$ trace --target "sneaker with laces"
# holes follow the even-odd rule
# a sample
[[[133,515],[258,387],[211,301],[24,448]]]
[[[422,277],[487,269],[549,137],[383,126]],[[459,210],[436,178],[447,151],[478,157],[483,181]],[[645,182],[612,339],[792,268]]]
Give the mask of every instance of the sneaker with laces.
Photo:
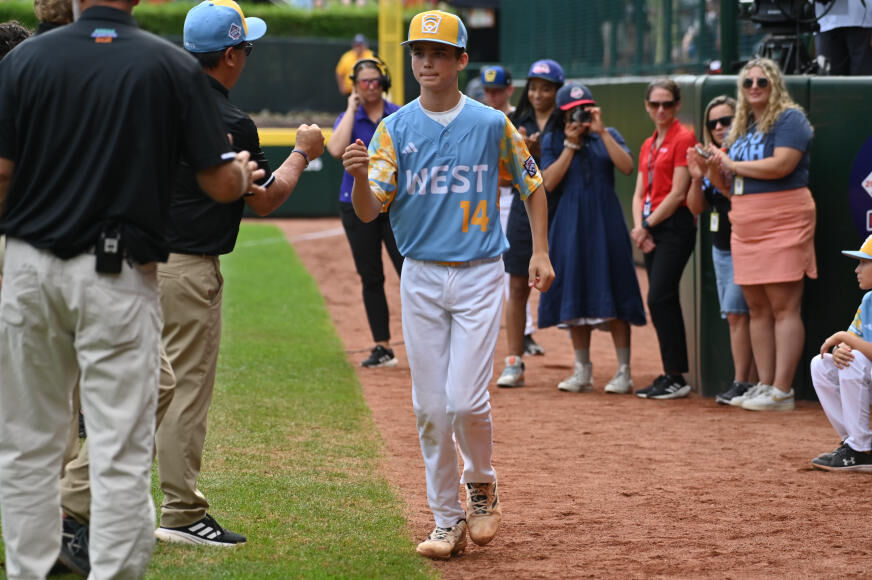
[[[469,531],[469,535],[473,542],[480,546],[484,546],[491,541],[496,534],[500,524],[502,515],[497,486],[497,482],[489,483],[466,483],[467,503],[467,520]]]
[[[524,386],[524,375],[525,365],[520,357],[512,355],[505,359],[505,367],[497,382],[497,386],[510,388],[515,387],[520,387]]]
[[[633,388],[633,384],[629,365],[625,364],[621,364],[613,378],[610,380],[604,388],[604,392],[616,394],[627,394],[632,392]]]
[[[742,394],[732,398],[729,402],[729,405],[738,407],[742,407],[744,401],[755,397],[767,386],[763,383],[759,382],[753,385]]]
[[[651,384],[644,388],[635,391],[636,396],[643,398],[648,398],[650,392],[652,392],[655,388],[659,388],[660,383],[669,383],[669,377],[665,374],[657,377]]]
[[[685,382],[684,378],[680,375],[675,375],[671,376],[667,375],[667,380],[659,383],[648,393],[647,398],[649,399],[666,400],[687,397],[692,389],[690,385]]]
[[[872,455],[868,452],[862,452],[856,451],[846,444],[844,444],[832,453],[828,454],[824,454],[812,460],[812,465],[814,468],[828,471],[843,471],[872,472]]]
[[[438,559],[448,559],[452,556],[463,552],[467,544],[466,531],[467,533],[467,524],[466,520],[460,520],[451,528],[436,527],[423,542],[419,543],[416,550],[418,554],[429,558]]]
[[[155,531],[155,535],[158,540],[174,543],[194,544],[224,547],[230,547],[246,543],[246,537],[223,528],[217,523],[213,517],[208,514],[203,518],[188,526],[170,528],[161,526]]]
[[[544,350],[533,338],[532,334],[527,334],[524,338],[524,354],[534,356],[540,356],[545,354]]]
[[[376,345],[372,350],[370,355],[368,358],[361,362],[361,366],[369,368],[384,367],[391,367],[396,366],[398,362],[392,349],[383,347],[382,345]]]
[[[76,523],[75,525],[64,526],[60,552],[58,556],[58,561],[69,570],[76,574],[85,577],[89,575],[90,571],[89,548],[89,530],[88,526]],[[69,531],[73,531],[72,536],[68,535]]]
[[[816,458],[812,460],[812,464],[816,460],[820,460],[828,458],[838,452],[842,447],[847,444],[843,441],[832,451],[820,454]]]
[[[581,363],[576,361],[574,374],[562,381],[558,385],[558,389],[565,392],[572,392],[576,393],[585,392],[589,392],[593,390],[592,375],[592,363]]]
[[[794,409],[794,390],[792,389],[786,393],[775,387],[770,385],[763,385],[756,395],[743,401],[741,407],[746,410],[759,411],[789,411]]]
[[[744,395],[753,385],[751,383],[735,381],[726,391],[717,395],[715,399],[716,403],[730,405],[733,398]]]

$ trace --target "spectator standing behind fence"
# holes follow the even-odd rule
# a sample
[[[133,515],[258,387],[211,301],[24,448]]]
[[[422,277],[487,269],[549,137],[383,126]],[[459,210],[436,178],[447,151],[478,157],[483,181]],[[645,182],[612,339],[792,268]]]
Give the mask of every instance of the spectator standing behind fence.
[[[513,195],[506,233],[510,247],[503,257],[505,270],[510,276],[509,298],[505,311],[505,321],[508,350],[504,369],[497,381],[498,387],[519,387],[525,384],[525,366],[522,359],[524,354],[544,354],[544,350],[532,339],[533,328],[532,320],[527,321],[526,312],[530,292],[527,269],[532,253],[532,236],[524,203],[519,196]],[[557,90],[563,85],[565,78],[562,67],[553,60],[545,59],[534,62],[529,69],[526,85],[516,109],[509,118],[522,136],[532,156],[538,165],[541,155],[541,139],[553,126],[560,113],[555,106]],[[553,202],[549,195],[548,200],[550,219]]]
[[[623,213],[615,191],[614,169],[630,176],[633,170],[633,158],[620,133],[604,124],[601,111],[587,86],[569,82],[557,92],[556,103],[562,114],[553,131],[545,134],[542,145],[542,164],[545,189],[558,199],[549,234],[550,257],[555,270],[555,281],[549,291],[541,296],[539,306],[539,326],[544,327],[558,325],[568,327],[575,355],[574,374],[557,385],[561,391],[582,392],[593,390],[593,367],[590,357],[591,332],[596,327],[610,330],[617,354],[618,370],[603,390],[608,393],[624,394],[632,391],[630,364],[630,324],[645,325],[645,315],[634,264],[632,248]]]
[[[362,59],[371,59],[375,57],[374,53],[369,49],[366,37],[362,34],[356,34],[353,40],[351,49],[342,54],[335,69],[336,80],[339,92],[344,96],[348,96],[352,93],[353,84],[350,77],[353,71],[355,63]]]
[[[869,236],[858,251],[842,251],[843,254],[860,260],[855,270],[860,289],[867,290],[848,330],[837,332],[824,341],[817,356],[811,360],[811,373],[813,385],[826,415],[842,442],[833,452],[822,454],[811,461],[814,468],[830,471],[855,471],[872,472],[872,431],[870,427],[870,409],[872,380],[872,335],[872,270],[872,236]]]
[[[683,271],[695,245],[696,233],[695,219],[686,205],[686,196],[690,182],[686,150],[697,143],[693,133],[681,125],[676,116],[681,104],[679,87],[673,80],[663,79],[651,82],[646,90],[645,107],[656,128],[654,134],[643,143],[640,152],[639,169],[633,200],[634,229],[630,232],[632,240],[643,252],[649,287],[647,301],[653,325],[657,334],[664,373],[655,379],[652,384],[635,392],[640,398],[667,399],[686,397],[692,391],[682,374],[689,371],[685,329],[679,294],[679,284]]]
[[[855,0],[832,0],[828,3],[819,1],[815,3],[816,14],[819,18],[820,32],[815,35],[817,52],[829,59],[831,75],[872,75],[872,2]]]
[[[694,214],[701,214],[705,209],[710,209],[707,226],[712,235],[712,257],[716,278],[718,296],[722,318],[726,318],[729,326],[731,351],[734,368],[733,382],[729,388],[716,396],[716,402],[729,405],[733,399],[742,396],[756,381],[756,370],[754,366],[750,340],[748,307],[741,289],[734,281],[732,255],[730,249],[731,225],[729,220],[730,198],[719,192],[705,175],[706,165],[693,147],[688,152],[688,167],[692,178],[687,200],[688,206]],[[711,100],[704,111],[703,133],[705,146],[722,147],[735,115],[736,100],[724,94]]]
[[[341,219],[363,287],[363,300],[368,322],[375,345],[368,358],[360,364],[365,367],[396,366],[397,360],[390,344],[389,311],[384,289],[385,282],[382,249],[383,244],[399,277],[402,269],[403,259],[397,248],[388,213],[383,213],[367,224],[358,218],[351,203],[351,194],[354,178],[344,170],[339,195]],[[398,106],[383,97],[390,88],[390,76],[386,65],[378,59],[367,58],[359,61],[354,65],[351,76],[353,87],[348,99],[347,110],[338,116],[327,149],[333,157],[340,159],[347,146],[359,139],[367,146],[381,120],[397,110]]]
[[[814,242],[816,207],[808,187],[810,159],[809,152],[813,130],[801,108],[789,97],[779,66],[766,57],[748,61],[738,76],[738,101],[735,119],[725,141],[727,153],[710,146],[713,155],[707,174],[719,191],[731,191],[732,250],[735,282],[740,285],[750,310],[750,339],[760,382],[740,397],[742,409],[758,411],[785,411],[794,409],[793,379],[804,346],[805,330],[800,314],[805,276],[817,278]]]

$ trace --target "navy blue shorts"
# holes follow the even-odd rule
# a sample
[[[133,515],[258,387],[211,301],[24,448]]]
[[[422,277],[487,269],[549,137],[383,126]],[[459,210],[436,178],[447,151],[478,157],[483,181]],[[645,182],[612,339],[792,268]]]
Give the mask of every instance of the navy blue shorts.
[[[529,222],[524,203],[516,193],[512,199],[512,204],[508,220],[506,235],[511,248],[503,254],[503,258],[505,271],[511,275],[527,277],[529,273],[529,265],[532,254],[532,235]]]

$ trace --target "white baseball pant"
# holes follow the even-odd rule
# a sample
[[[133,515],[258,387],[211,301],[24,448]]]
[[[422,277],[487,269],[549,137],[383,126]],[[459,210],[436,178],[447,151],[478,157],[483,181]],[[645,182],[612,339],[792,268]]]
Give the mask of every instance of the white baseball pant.
[[[830,354],[815,356],[811,362],[811,373],[813,385],[825,413],[831,424],[841,439],[856,451],[869,451],[872,447],[872,432],[870,428],[870,387],[872,387],[872,362],[857,349],[853,351],[854,359],[848,367],[843,369],[837,368]]]
[[[459,497],[459,483],[495,482],[496,477],[491,461],[493,446],[491,410],[488,386],[493,375],[493,358],[499,330],[503,300],[502,291],[503,263],[499,261],[468,267],[448,267],[406,258],[401,278],[402,316],[404,338],[412,379],[412,396],[426,472],[428,501],[438,527],[451,527],[466,516]],[[459,475],[457,447],[463,460],[463,475]]]

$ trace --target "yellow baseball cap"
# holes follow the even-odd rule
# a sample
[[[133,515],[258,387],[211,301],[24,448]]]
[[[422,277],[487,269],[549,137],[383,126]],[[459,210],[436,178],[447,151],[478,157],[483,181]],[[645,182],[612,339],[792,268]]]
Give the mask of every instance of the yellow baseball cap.
[[[420,13],[413,17],[409,29],[408,40],[402,43],[403,45],[420,41],[441,43],[465,49],[467,42],[467,30],[459,17],[453,14],[437,10]]]
[[[844,255],[855,258],[860,259],[872,260],[872,235],[869,235],[858,251],[849,251],[847,250],[840,252]]]

